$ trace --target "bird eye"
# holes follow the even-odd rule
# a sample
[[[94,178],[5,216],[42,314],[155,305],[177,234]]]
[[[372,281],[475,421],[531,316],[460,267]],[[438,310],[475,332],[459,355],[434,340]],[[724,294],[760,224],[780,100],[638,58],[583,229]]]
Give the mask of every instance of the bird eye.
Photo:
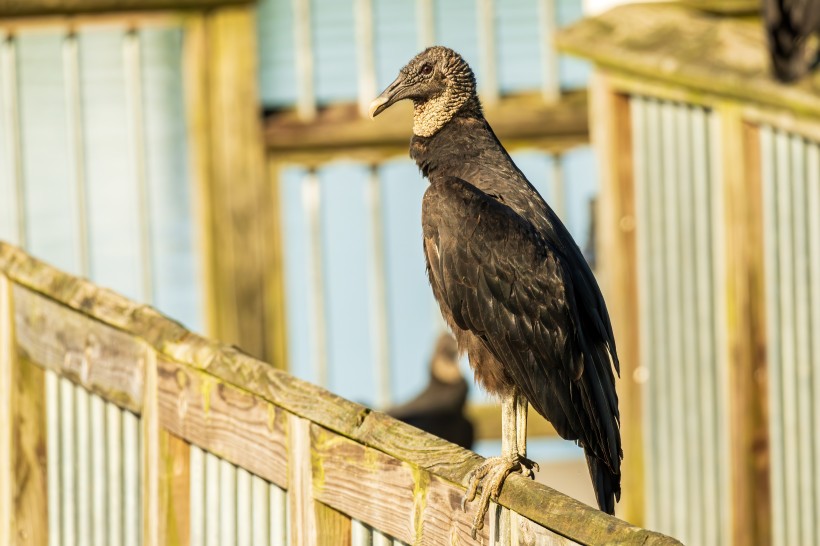
[[[421,74],[427,76],[425,75],[429,75],[433,72],[433,68],[431,64],[427,63],[426,63],[421,66],[420,71]]]

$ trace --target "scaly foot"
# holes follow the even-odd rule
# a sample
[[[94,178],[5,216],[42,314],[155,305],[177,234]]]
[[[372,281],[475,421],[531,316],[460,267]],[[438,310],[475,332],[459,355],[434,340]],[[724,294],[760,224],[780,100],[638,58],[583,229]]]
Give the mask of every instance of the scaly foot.
[[[534,478],[534,472],[539,470],[538,464],[518,454],[512,455],[488,458],[484,463],[472,470],[469,476],[468,487],[462,502],[462,509],[466,511],[466,506],[475,499],[480,484],[481,493],[471,533],[474,540],[477,535],[477,531],[484,527],[484,518],[488,510],[490,500],[497,500],[506,477],[514,471],[530,478]]]

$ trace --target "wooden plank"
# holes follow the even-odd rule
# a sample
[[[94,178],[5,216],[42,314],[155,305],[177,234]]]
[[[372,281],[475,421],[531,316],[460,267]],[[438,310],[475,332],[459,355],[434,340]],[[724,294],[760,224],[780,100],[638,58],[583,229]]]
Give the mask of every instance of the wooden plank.
[[[292,110],[269,112],[265,122],[265,138],[269,157],[314,165],[335,156],[354,157],[372,162],[397,155],[407,156],[409,139],[412,135],[411,107],[409,103],[400,103],[381,114],[378,123],[361,117],[356,104],[338,104],[321,108],[312,122],[305,122]],[[507,96],[499,100],[498,105],[485,107],[485,113],[495,132],[508,149],[534,146],[559,152],[588,142],[587,94],[583,91],[565,93],[558,102],[545,103],[540,93]]]
[[[264,250],[268,236],[267,228],[269,200],[261,129],[258,117],[256,28],[254,11],[251,5],[213,10],[200,18],[192,18],[187,26],[184,47],[185,90],[194,168],[193,173],[200,202],[198,228],[202,236],[208,333],[261,358],[267,358],[270,350],[268,344],[265,290],[268,265]]]
[[[820,100],[811,77],[792,85],[781,84],[771,77],[767,44],[763,26],[757,18],[717,18],[701,11],[672,3],[619,6],[597,17],[585,19],[560,31],[556,42],[560,50],[587,58],[600,65],[619,72],[630,73],[650,80],[661,81],[692,90],[714,93],[725,99],[761,104],[815,118],[820,117]]]
[[[13,455],[13,395],[14,371],[16,360],[12,282],[5,276],[0,274],[0,543],[11,544],[13,535],[14,502]]]
[[[375,412],[276,370],[269,365],[251,358],[232,347],[203,339],[151,309],[94,286],[87,282],[57,271],[8,244],[0,243],[0,271],[16,282],[42,293],[80,314],[87,315],[147,342],[163,356],[213,376],[227,385],[235,386],[300,417],[308,419],[337,433],[411,464],[461,488],[465,488],[469,471],[482,461],[481,457],[393,419],[379,412]],[[584,543],[644,540],[646,544],[677,544],[673,539],[632,526],[598,511],[542,485],[514,475],[506,481],[499,503],[558,533]]]
[[[285,432],[285,416],[282,410],[260,398],[230,385],[207,374],[195,371],[183,365],[160,358],[158,362],[158,393],[159,425],[171,433],[278,485],[287,489],[287,456]]]
[[[142,417],[141,422],[142,431],[141,458],[142,467],[141,476],[141,485],[143,496],[142,538],[144,546],[159,546],[164,543],[160,536],[160,523],[162,519],[160,494],[162,463],[160,444],[161,440],[159,418],[157,374],[157,358],[154,351],[148,349],[145,356],[144,366],[145,374],[145,382]]]
[[[351,518],[321,502],[314,501],[317,535],[317,546],[351,546]]]
[[[100,12],[142,10],[158,10],[169,9],[176,10],[194,8],[211,8],[223,5],[248,3],[250,0],[27,0],[23,2],[16,0],[0,0],[0,17],[9,17],[35,15],[78,14]]]
[[[460,506],[463,489],[379,451],[354,442],[316,425],[311,425],[311,456],[314,462],[313,475],[313,494],[316,499],[403,542],[413,544],[449,544],[452,539],[471,544],[472,511],[463,512]],[[488,541],[489,517],[480,535],[480,540]]]
[[[646,371],[640,368],[639,312],[635,188],[635,171],[633,159],[631,117],[628,96],[615,92],[605,75],[598,73],[590,85],[592,115],[598,120],[593,129],[592,138],[599,164],[608,166],[600,170],[599,218],[597,235],[600,278],[614,330],[621,368],[620,379],[617,384],[622,427],[622,443],[625,457],[622,469],[622,489],[625,493],[617,508],[619,514],[626,520],[640,526],[644,523],[645,508],[644,491],[645,487],[644,466],[642,385]]]
[[[763,276],[763,211],[760,163],[759,128],[743,123],[736,107],[724,106],[720,111],[723,156],[738,159],[724,162],[722,177],[723,181],[724,288],[725,300],[727,339],[725,362],[729,371],[727,391],[729,400],[731,492],[733,544],[761,544],[770,542],[771,538],[768,421],[767,417],[766,316]]]
[[[288,478],[289,486],[287,498],[288,505],[290,536],[293,543],[305,546],[316,546],[317,542],[316,521],[312,467],[311,436],[311,422],[293,415],[288,415]]]
[[[264,231],[267,235],[265,248],[267,268],[265,291],[266,300],[267,334],[269,341],[266,361],[279,370],[288,371],[288,338],[286,304],[284,237],[281,195],[281,164],[272,160],[267,163],[268,183],[268,211],[262,220],[267,222]]]
[[[20,286],[14,286],[16,334],[21,355],[40,366],[51,370],[109,401],[135,412],[140,412],[142,405],[144,344],[136,338],[69,309]]]
[[[164,429],[159,430],[159,510],[158,533],[159,543],[168,546],[186,546],[191,544],[190,519],[190,508],[191,466],[190,462],[191,452],[190,444]],[[196,500],[201,503],[201,498]]]
[[[7,544],[44,545],[48,543],[48,499],[47,486],[45,382],[44,371],[17,355],[13,317],[14,306],[11,283],[0,274],[0,398],[0,421],[3,427],[0,438],[0,515],[0,540]]]

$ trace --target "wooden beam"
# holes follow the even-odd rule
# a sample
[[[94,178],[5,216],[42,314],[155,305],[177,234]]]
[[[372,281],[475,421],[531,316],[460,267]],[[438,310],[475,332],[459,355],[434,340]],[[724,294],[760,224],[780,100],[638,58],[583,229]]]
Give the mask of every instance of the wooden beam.
[[[412,132],[411,105],[406,100],[387,110],[375,120],[362,118],[355,103],[331,105],[320,109],[312,122],[303,122],[294,110],[272,112],[265,118],[265,135],[268,154],[283,161],[296,161],[316,164],[340,157],[353,157],[371,162],[398,155],[407,155]],[[587,96],[585,91],[565,93],[558,102],[545,103],[540,93],[506,96],[494,106],[485,108],[485,113],[495,132],[508,149],[536,147],[553,152],[559,152],[588,142]]]
[[[592,134],[593,143],[600,168],[599,218],[597,236],[599,261],[597,265],[615,336],[621,368],[620,378],[617,383],[624,459],[622,470],[622,488],[624,495],[617,511],[624,519],[640,526],[644,523],[644,469],[642,389],[639,346],[638,309],[636,218],[631,119],[628,96],[615,92],[605,75],[597,72],[590,85],[592,114],[597,121]]]
[[[717,292],[725,295],[725,315],[726,345],[721,364],[728,367],[727,395],[729,400],[730,461],[727,467],[731,469],[732,543],[736,545],[767,544],[771,542],[771,501],[769,466],[768,408],[766,349],[766,321],[763,246],[763,213],[759,129],[744,122],[737,107],[733,105],[723,105],[718,109],[721,126],[721,156],[732,160],[722,160],[723,196],[723,289]]]
[[[214,10],[190,19],[186,25],[184,52],[185,90],[197,196],[200,201],[198,205],[198,232],[202,234],[207,328],[209,335],[238,346],[257,357],[266,358],[273,352],[269,345],[265,298],[266,279],[268,274],[264,246],[270,234],[266,231],[270,210],[261,127],[258,113],[256,28],[255,13],[251,5]]]
[[[227,384],[222,380],[161,357],[158,363],[158,394],[159,424],[165,430],[263,478],[283,488],[288,488],[285,425],[285,416],[283,411],[257,396]]]
[[[12,544],[14,520],[14,485],[13,462],[15,445],[13,443],[13,399],[14,369],[16,365],[16,346],[14,330],[14,312],[12,290],[12,283],[8,277],[0,274],[0,543]]]
[[[24,0],[0,0],[0,17],[86,14],[84,13],[139,11],[168,9],[175,10],[196,8],[203,9],[233,4],[245,4],[250,3],[254,0]]]
[[[758,104],[793,112],[801,116],[817,119],[820,115],[820,96],[817,92],[815,79],[808,77],[795,84],[785,85],[775,80],[771,75],[769,55],[763,25],[758,18],[717,17],[699,10],[673,3],[621,5],[597,17],[587,18],[562,30],[557,37],[557,46],[565,52],[589,59],[601,66],[616,72],[632,74],[648,80],[660,81],[697,92],[711,93],[726,99]]]

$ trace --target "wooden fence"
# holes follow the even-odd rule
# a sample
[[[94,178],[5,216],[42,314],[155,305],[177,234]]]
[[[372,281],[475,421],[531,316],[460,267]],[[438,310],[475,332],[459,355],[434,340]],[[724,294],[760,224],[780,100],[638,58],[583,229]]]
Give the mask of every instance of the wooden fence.
[[[482,460],[479,456],[286,374],[233,348],[199,337],[153,310],[33,259],[14,246],[0,242],[0,509],[0,543],[48,545],[89,544],[235,544],[239,545],[388,544],[469,544],[471,515],[460,508],[467,472]],[[511,537],[493,537],[506,510],[493,508],[479,540],[483,544],[675,544],[672,539],[627,524],[539,484],[514,475],[507,482],[498,503],[516,513]]]
[[[566,29],[559,38],[560,48],[594,60],[597,72],[590,90],[593,141],[601,161],[600,267],[624,367],[619,388],[624,426],[624,488],[635,493],[625,500],[624,517],[695,544],[816,544],[820,539],[817,515],[820,505],[820,311],[820,98],[815,77],[787,87],[772,79],[763,25],[758,18],[719,16],[681,5],[623,6]],[[716,2],[738,10],[758,11],[757,2]]]

